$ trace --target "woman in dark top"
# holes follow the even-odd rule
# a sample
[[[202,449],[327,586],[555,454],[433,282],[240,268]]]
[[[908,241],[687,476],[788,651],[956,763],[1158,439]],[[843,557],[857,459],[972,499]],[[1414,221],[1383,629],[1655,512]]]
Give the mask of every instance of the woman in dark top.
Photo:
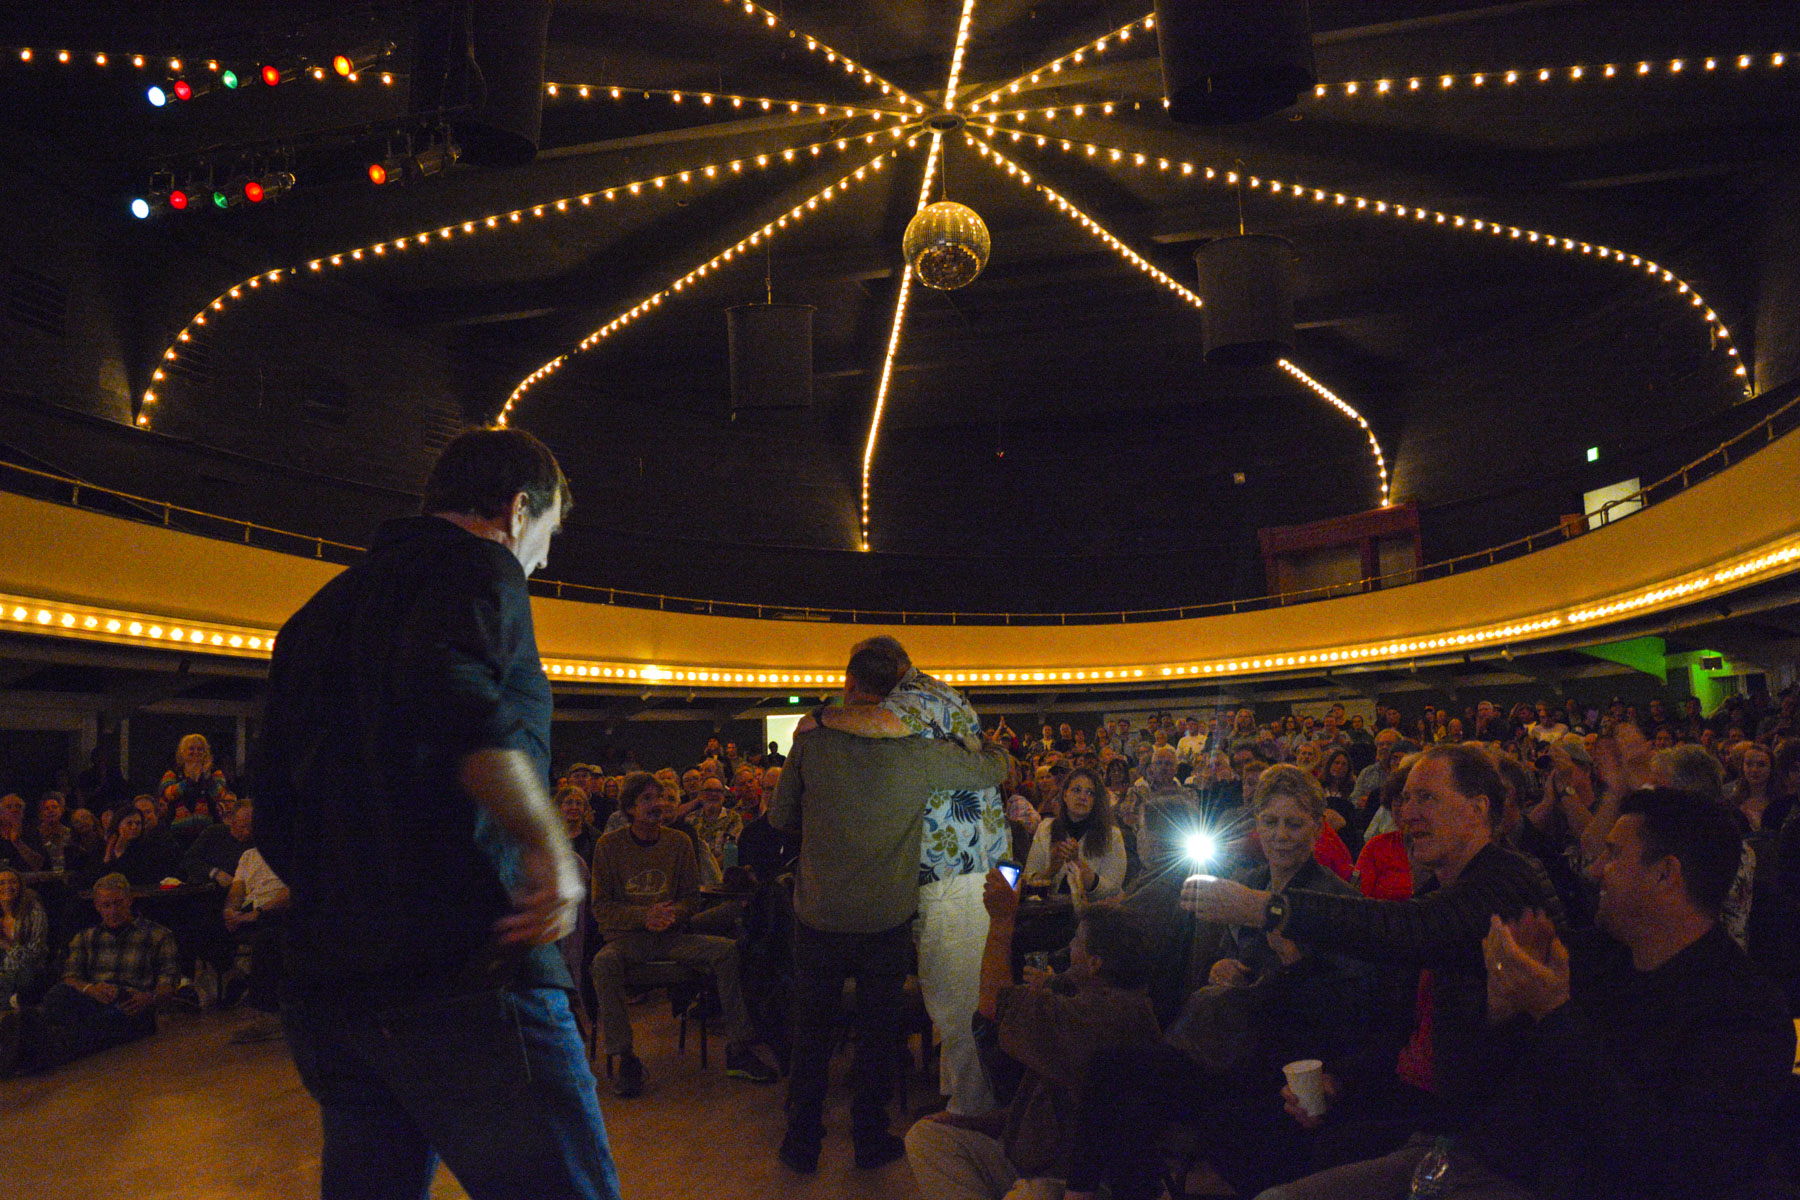
[[[1351,799],[1357,776],[1348,752],[1344,747],[1332,747],[1324,753],[1318,774],[1325,801],[1332,816],[1325,817],[1339,833],[1353,857],[1360,849],[1362,839],[1359,821],[1366,818]]]
[[[144,838],[143,815],[134,808],[120,810],[114,819],[112,831],[98,871],[103,874],[116,872],[124,875],[135,886],[150,886],[158,884],[165,875],[163,855]]]

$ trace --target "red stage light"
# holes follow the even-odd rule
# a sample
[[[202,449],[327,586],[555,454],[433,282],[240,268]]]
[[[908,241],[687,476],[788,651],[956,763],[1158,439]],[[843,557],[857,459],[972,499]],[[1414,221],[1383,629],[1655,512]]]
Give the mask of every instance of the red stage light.
[[[383,185],[388,180],[388,173],[385,167],[380,163],[371,163],[368,169],[368,174],[372,183],[376,185]]]
[[[168,197],[168,203],[171,208],[177,210],[183,210],[187,207],[189,199],[186,193],[180,190],[173,190]]]
[[[281,74],[278,68],[273,65],[264,65],[261,70],[261,78],[265,84],[272,87],[278,85],[281,81]]]
[[[173,94],[181,101],[189,101],[193,95],[193,90],[190,84],[184,80],[176,80],[172,87]]]
[[[259,183],[253,180],[247,182],[244,187],[244,193],[247,200],[253,203],[260,202],[264,197],[264,187]]]

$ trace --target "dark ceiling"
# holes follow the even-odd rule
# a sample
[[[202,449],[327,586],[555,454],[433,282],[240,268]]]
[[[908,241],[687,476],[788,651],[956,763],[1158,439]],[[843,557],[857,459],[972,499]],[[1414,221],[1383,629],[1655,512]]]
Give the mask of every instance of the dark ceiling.
[[[206,298],[251,273],[499,212],[500,231],[370,261],[245,306],[200,338],[192,373],[164,384],[145,452],[99,453],[117,439],[36,419],[10,449],[118,486],[222,481],[198,495],[234,514],[356,541],[416,488],[430,451],[459,420],[492,417],[519,379],[631,305],[886,148],[901,156],[775,239],[672,298],[523,397],[512,419],[550,441],[573,477],[580,507],[550,573],[603,584],[745,600],[965,608],[1152,607],[1262,591],[1254,530],[1370,508],[1379,499],[1366,446],[1352,422],[1277,371],[1204,367],[1199,315],[963,143],[946,137],[947,194],[982,213],[995,245],[983,276],[960,292],[914,291],[872,479],[875,556],[853,555],[861,462],[926,148],[889,140],[780,161],[780,149],[889,129],[895,121],[698,104],[700,90],[854,107],[892,101],[803,48],[811,34],[931,104],[940,99],[961,6],[951,1],[781,2],[778,29],[720,0],[560,0],[551,17],[541,154],[529,167],[477,169],[378,190],[357,177],[367,142],[299,154],[294,193],[255,212],[119,217],[158,160],[180,169],[254,140],[311,146],[318,131],[404,115],[411,8],[196,2],[12,9],[0,42],[39,47],[33,64],[0,64],[0,93],[16,111],[3,153],[104,197],[73,214],[113,276],[119,383],[12,378],[10,393],[120,421],[167,340]],[[1774,394],[1800,375],[1800,215],[1795,208],[1800,62],[1774,68],[1770,54],[1800,49],[1800,8],[1763,2],[1314,0],[1317,64],[1332,93],[1250,126],[1198,130],[1165,119],[1154,39],[1144,34],[1021,89],[1017,103],[1063,107],[1056,120],[1010,121],[995,145],[1188,287],[1196,247],[1239,228],[1238,197],[1220,182],[1154,169],[1158,157],[1530,227],[1655,257],[1692,282],[1731,328],[1759,391]],[[1398,499],[1422,505],[1428,558],[1469,550],[1551,523],[1591,488],[1706,449],[1744,392],[1682,298],[1620,265],[1257,190],[1242,195],[1246,225],[1291,239],[1301,262],[1296,361],[1365,414],[1387,453]],[[150,111],[134,73],[51,65],[43,48],[144,50],[251,65],[280,52],[314,57],[390,36],[395,85],[309,81]],[[763,298],[766,273],[776,299],[816,305],[815,402],[810,411],[729,415],[724,307]],[[979,0],[965,68],[964,100],[1141,16],[1149,2]],[[660,175],[666,186],[506,228],[507,212]],[[1037,144],[1037,133],[1123,148],[1122,162]],[[1423,89],[1345,96],[1343,81],[1415,77]],[[13,184],[7,206],[26,232],[51,220]],[[762,155],[772,164],[703,181],[699,168]],[[1109,103],[1113,116],[1070,120],[1067,106]]]

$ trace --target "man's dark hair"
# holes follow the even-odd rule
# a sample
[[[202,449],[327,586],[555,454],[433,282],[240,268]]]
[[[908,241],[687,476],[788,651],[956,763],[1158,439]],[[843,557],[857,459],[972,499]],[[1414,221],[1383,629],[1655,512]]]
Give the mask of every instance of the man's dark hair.
[[[655,776],[647,772],[632,772],[625,777],[621,785],[618,803],[620,811],[626,814],[628,818],[635,811],[639,797],[648,791],[655,793],[660,800],[662,784]]]
[[[568,482],[551,451],[535,436],[523,430],[490,427],[466,431],[452,440],[439,455],[427,482],[421,508],[422,513],[472,514],[491,519],[505,519],[515,495],[524,492],[528,513],[534,517],[543,515],[558,496],[565,519],[573,504]]]
[[[909,657],[897,639],[884,635],[879,635],[855,644],[845,672],[861,690],[884,698],[896,687],[911,665]]]
[[[1620,816],[1641,816],[1640,833],[1644,849],[1643,863],[1647,865],[1669,855],[1680,861],[1687,896],[1703,913],[1718,915],[1738,871],[1741,854],[1741,835],[1732,814],[1720,804],[1695,793],[1666,788],[1652,788],[1628,794],[1620,805]]]
[[[1488,800],[1490,826],[1497,827],[1502,817],[1508,789],[1489,752],[1475,745],[1466,743],[1446,743],[1429,747],[1418,756],[1417,763],[1439,758],[1449,763],[1454,790],[1466,798],[1481,796]]]
[[[1138,913],[1114,906],[1090,906],[1080,922],[1086,929],[1086,945],[1088,952],[1101,960],[1100,975],[1117,987],[1129,990],[1147,985],[1153,965],[1152,941],[1148,926]]]

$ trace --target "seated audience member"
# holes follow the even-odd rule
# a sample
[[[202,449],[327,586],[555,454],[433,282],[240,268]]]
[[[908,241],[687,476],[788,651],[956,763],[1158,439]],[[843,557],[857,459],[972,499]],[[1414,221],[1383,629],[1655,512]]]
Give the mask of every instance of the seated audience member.
[[[98,868],[108,874],[119,874],[127,879],[130,886],[155,886],[167,875],[167,854],[145,837],[145,815],[134,808],[118,810],[113,820],[111,834]]]
[[[44,906],[33,892],[24,887],[17,871],[0,868],[0,1010],[7,1008],[39,986],[48,971],[48,917]]]
[[[18,794],[0,795],[0,867],[23,872],[44,871],[46,858],[33,833],[26,825],[26,801]]]
[[[763,788],[761,780],[763,772],[754,766],[742,766],[734,773],[731,791],[730,806],[743,822],[751,820],[762,810]]]
[[[1223,952],[1211,968],[1208,988],[1195,992],[1160,1044],[1110,1050],[1088,1073],[1069,1197],[1090,1196],[1101,1182],[1109,1185],[1114,1200],[1154,1200],[1161,1187],[1156,1141],[1162,1125],[1172,1120],[1198,1122],[1205,1157],[1245,1194],[1283,1177],[1298,1135],[1280,1109],[1284,1063],[1319,1058],[1339,1075],[1360,1052],[1375,1002],[1374,971],[1366,965],[1320,948],[1303,946],[1265,929],[1235,928],[1227,931]],[[1264,772],[1252,801],[1252,815],[1268,861],[1239,875],[1246,886],[1282,895],[1303,891],[1349,897],[1356,892],[1316,860],[1313,851],[1328,803],[1316,778],[1299,767],[1281,764]]]
[[[182,851],[167,826],[165,815],[167,806],[156,797],[145,794],[134,797],[133,806],[142,817],[141,830],[139,837],[144,852],[156,863],[160,878],[175,876],[179,870]]]
[[[252,842],[252,803],[247,800],[234,805],[231,818],[224,823],[212,826],[200,833],[183,857],[181,874],[188,882],[197,884],[209,882],[226,889],[230,887],[237,870],[240,858]]]
[[[1024,885],[1054,893],[1073,893],[1096,901],[1118,895],[1122,887],[1127,867],[1126,847],[1106,801],[1105,787],[1097,773],[1087,768],[1078,768],[1067,775],[1061,789],[1062,814],[1039,825],[1025,866]]]
[[[210,745],[203,735],[196,733],[184,736],[178,744],[175,765],[163,775],[158,786],[158,795],[167,811],[173,813],[179,808],[185,808],[192,816],[203,803],[211,813],[217,813],[219,801],[232,795],[223,772],[215,766]]]
[[[1363,1078],[1339,1079],[1327,1072],[1324,1091],[1336,1101],[1324,1121],[1337,1127],[1318,1153],[1327,1157],[1353,1143],[1356,1157],[1392,1150],[1408,1132],[1457,1126],[1486,1096],[1491,1082],[1520,1052],[1517,1030],[1490,1026],[1485,1013],[1486,980],[1481,947],[1492,915],[1514,920],[1529,907],[1549,912],[1560,929],[1565,923],[1558,897],[1539,864],[1494,842],[1492,825],[1507,792],[1485,749],[1451,743],[1428,748],[1410,766],[1396,815],[1415,870],[1425,876],[1411,900],[1398,902],[1305,891],[1278,893],[1223,879],[1194,877],[1184,887],[1184,904],[1206,919],[1277,932],[1292,942],[1420,972],[1413,1026],[1389,1072],[1372,1067]],[[1378,1064],[1384,1057],[1376,1054],[1361,1061]]]
[[[1187,857],[1186,840],[1200,830],[1202,822],[1198,808],[1188,801],[1161,797],[1146,804],[1139,836],[1140,871],[1118,898],[1119,905],[1143,919],[1151,939],[1152,965],[1148,982],[1150,1000],[1161,1024],[1174,1019],[1187,995],[1206,979],[1194,977],[1196,971],[1203,971],[1212,958],[1213,937],[1206,937],[1201,946],[1202,928],[1179,904],[1183,881],[1194,865]]]
[[[622,789],[621,811],[629,814],[630,825],[601,838],[595,850],[590,894],[597,928],[607,941],[592,962],[605,1054],[621,1056],[615,1088],[622,1098],[641,1094],[645,1068],[633,1051],[632,1031],[626,1004],[626,971],[629,964],[672,959],[712,976],[729,1029],[726,1074],[763,1083],[774,1082],[776,1074],[752,1049],[754,1035],[740,988],[738,949],[733,939],[684,932],[682,926],[702,908],[695,842],[687,834],[667,828],[661,786],[653,777],[638,772],[628,777]]]
[[[45,869],[59,871],[67,868],[70,855],[69,847],[73,837],[72,831],[65,822],[66,800],[61,792],[51,791],[45,793],[40,800],[36,820],[32,826],[36,845],[45,856]]]
[[[768,817],[767,810],[760,805],[754,817],[745,815],[745,822],[738,839],[738,865],[748,870],[757,885],[768,885],[793,869],[799,849],[789,834],[774,827]],[[781,767],[771,767],[762,772],[761,796],[772,797],[782,772]]]
[[[1412,898],[1415,886],[1414,875],[1403,837],[1396,827],[1368,838],[1357,860],[1354,878],[1362,894],[1373,899],[1404,900]],[[1378,814],[1387,814],[1390,824],[1392,809],[1397,806],[1411,767],[1410,758],[1395,764],[1384,781],[1380,794]]]
[[[291,903],[291,892],[264,859],[260,851],[252,846],[244,851],[237,864],[222,911],[225,928],[242,943],[246,943],[250,951],[246,1001],[257,1011],[273,1014],[279,1010],[279,984],[281,919]],[[254,810],[250,802],[241,800],[233,818],[235,823]],[[229,976],[220,991],[235,1000],[234,981]],[[266,1027],[256,1032],[276,1037],[274,1029]],[[241,1036],[236,1040],[262,1040],[261,1036],[250,1038]]]
[[[1778,1105],[1791,1084],[1795,1032],[1776,986],[1756,973],[1718,920],[1739,859],[1738,833],[1724,809],[1693,794],[1656,788],[1627,796],[1594,871],[1599,883],[1598,930],[1576,934],[1567,948],[1541,913],[1506,922],[1494,916],[1485,943],[1488,1018],[1520,1031],[1517,1056],[1488,1080],[1488,1093],[1447,1149],[1447,1168],[1431,1195],[1506,1200],[1551,1196],[1573,1200],[1702,1200],[1743,1194],[1773,1145]],[[1337,1168],[1264,1193],[1264,1200],[1336,1200],[1341,1197],[1402,1200],[1433,1141],[1420,1136],[1388,1156]]]
[[[685,824],[700,845],[717,861],[723,864],[727,858],[727,846],[735,847],[743,827],[743,818],[736,812],[725,807],[725,801],[729,793],[725,783],[715,778],[708,778],[700,785],[700,807],[686,819]]]
[[[0,1038],[0,1077],[17,1070],[39,1070],[64,1063],[108,1047],[155,1033],[154,1004],[173,995],[180,975],[175,939],[168,929],[133,914],[129,880],[115,872],[102,877],[94,887],[94,903],[101,923],[77,934],[68,948],[61,981],[51,988],[39,1009],[0,1012]]]
[[[1076,1096],[1091,1061],[1098,1052],[1153,1042],[1159,1030],[1144,988],[1151,965],[1147,933],[1137,916],[1107,905],[1086,910],[1070,949],[1070,967],[1053,982],[1011,983],[1012,936],[1020,897],[997,870],[988,875],[983,896],[989,917],[976,1019],[994,1028],[999,1049],[1022,1065],[1025,1073],[1008,1107],[983,1116],[938,1115],[916,1122],[905,1136],[906,1154],[925,1200],[1054,1200],[1062,1194],[1073,1150],[1082,1132],[1074,1123]]]
[[[69,822],[72,836],[67,852],[66,869],[78,876],[84,876],[105,852],[105,837],[100,828],[100,821],[93,811],[78,807],[69,814]]]
[[[576,855],[584,865],[591,868],[593,849],[598,839],[591,822],[593,810],[588,792],[579,785],[565,784],[556,790],[553,799],[563,820],[565,832]]]

